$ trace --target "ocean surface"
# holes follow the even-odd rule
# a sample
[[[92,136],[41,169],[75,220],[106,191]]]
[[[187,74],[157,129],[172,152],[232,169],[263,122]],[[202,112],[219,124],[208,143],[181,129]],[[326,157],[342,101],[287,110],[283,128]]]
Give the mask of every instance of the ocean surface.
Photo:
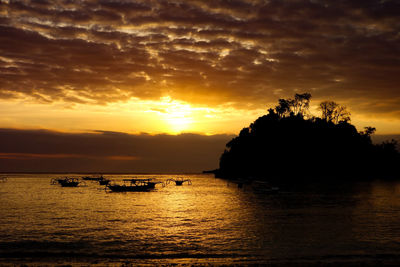
[[[31,265],[150,265],[177,264],[200,265],[205,264],[222,265],[273,264],[279,265],[294,264],[389,264],[400,264],[400,182],[385,182],[381,181],[332,185],[301,186],[282,188],[276,193],[261,191],[248,185],[240,188],[235,184],[204,174],[186,175],[105,175],[105,177],[118,181],[126,177],[156,178],[161,181],[181,177],[191,180],[191,185],[176,186],[172,183],[163,187],[157,184],[157,189],[151,192],[108,193],[96,182],[86,181],[86,186],[67,188],[50,184],[51,179],[67,175],[35,174],[9,174],[7,182],[0,182],[0,265],[26,264]]]

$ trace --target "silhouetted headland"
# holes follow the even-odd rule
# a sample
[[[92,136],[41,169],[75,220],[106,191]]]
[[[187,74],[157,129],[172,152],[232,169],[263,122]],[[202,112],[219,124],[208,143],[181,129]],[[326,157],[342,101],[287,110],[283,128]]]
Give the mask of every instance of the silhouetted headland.
[[[396,140],[387,141],[380,144],[373,144],[370,137],[376,130],[372,127],[365,127],[364,131],[358,131],[350,122],[350,114],[345,107],[332,101],[325,101],[320,104],[321,117],[311,116],[308,110],[311,96],[308,92],[303,94],[296,94],[294,99],[279,99],[279,104],[273,109],[268,109],[268,114],[258,118],[248,127],[241,130],[239,135],[227,143],[225,151],[220,157],[219,168],[213,172],[216,177],[232,179],[236,179],[301,182],[308,181],[324,181],[341,180],[345,181],[379,179],[394,179],[399,177],[400,155],[396,148]]]

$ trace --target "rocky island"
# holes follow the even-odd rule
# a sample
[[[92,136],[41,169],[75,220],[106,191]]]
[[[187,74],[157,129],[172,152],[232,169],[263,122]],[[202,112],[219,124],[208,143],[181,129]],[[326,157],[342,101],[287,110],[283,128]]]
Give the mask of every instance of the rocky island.
[[[260,117],[247,127],[242,129],[238,135],[226,144],[226,148],[220,159],[219,168],[214,171],[216,177],[234,179],[281,181],[294,181],[301,182],[308,181],[345,180],[395,179],[399,177],[400,155],[397,149],[397,144],[395,140],[388,141],[378,144],[373,144],[370,137],[376,130],[372,127],[365,127],[363,131],[357,131],[356,127],[350,123],[350,112],[343,106],[332,101],[325,101],[319,104],[320,116],[312,116],[309,111],[311,93],[295,94],[294,99],[280,99],[277,107],[268,109],[268,114]]]

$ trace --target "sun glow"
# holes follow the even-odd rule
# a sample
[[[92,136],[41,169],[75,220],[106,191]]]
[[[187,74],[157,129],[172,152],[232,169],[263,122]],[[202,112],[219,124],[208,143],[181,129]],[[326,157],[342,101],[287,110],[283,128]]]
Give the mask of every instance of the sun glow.
[[[73,103],[67,103],[62,101],[49,103],[35,103],[34,99],[16,100],[0,100],[0,113],[8,112],[8,116],[0,117],[0,126],[8,128],[34,129],[38,128],[69,132],[84,132],[95,130],[130,133],[167,134],[194,133],[206,134],[235,133],[240,129],[247,126],[255,118],[263,114],[264,110],[252,111],[237,110],[229,105],[216,107],[201,106],[175,99],[169,96],[165,96],[158,99],[148,100],[133,98],[128,101],[111,103],[104,105]]]
[[[178,133],[189,129],[194,120],[191,106],[188,104],[181,103],[177,101],[173,100],[168,96],[161,98],[160,107],[158,110],[163,118],[168,124],[170,127],[169,131],[173,133]]]

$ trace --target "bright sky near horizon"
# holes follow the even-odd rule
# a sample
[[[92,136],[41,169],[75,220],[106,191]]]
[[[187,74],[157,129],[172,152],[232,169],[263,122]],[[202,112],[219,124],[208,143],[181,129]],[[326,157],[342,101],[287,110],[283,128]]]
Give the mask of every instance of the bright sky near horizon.
[[[68,133],[106,131],[134,134],[147,133],[155,135],[165,133],[169,134],[192,133],[205,135],[234,134],[276,105],[279,98],[290,98],[296,93],[311,92],[311,114],[319,115],[317,107],[321,101],[332,100],[346,106],[352,113],[352,123],[362,130],[364,126],[375,126],[378,134],[400,134],[400,35],[400,2],[392,0],[335,1],[319,0],[218,0],[210,2],[198,0],[72,1],[16,1],[0,0],[0,128],[25,129],[44,129]]]

